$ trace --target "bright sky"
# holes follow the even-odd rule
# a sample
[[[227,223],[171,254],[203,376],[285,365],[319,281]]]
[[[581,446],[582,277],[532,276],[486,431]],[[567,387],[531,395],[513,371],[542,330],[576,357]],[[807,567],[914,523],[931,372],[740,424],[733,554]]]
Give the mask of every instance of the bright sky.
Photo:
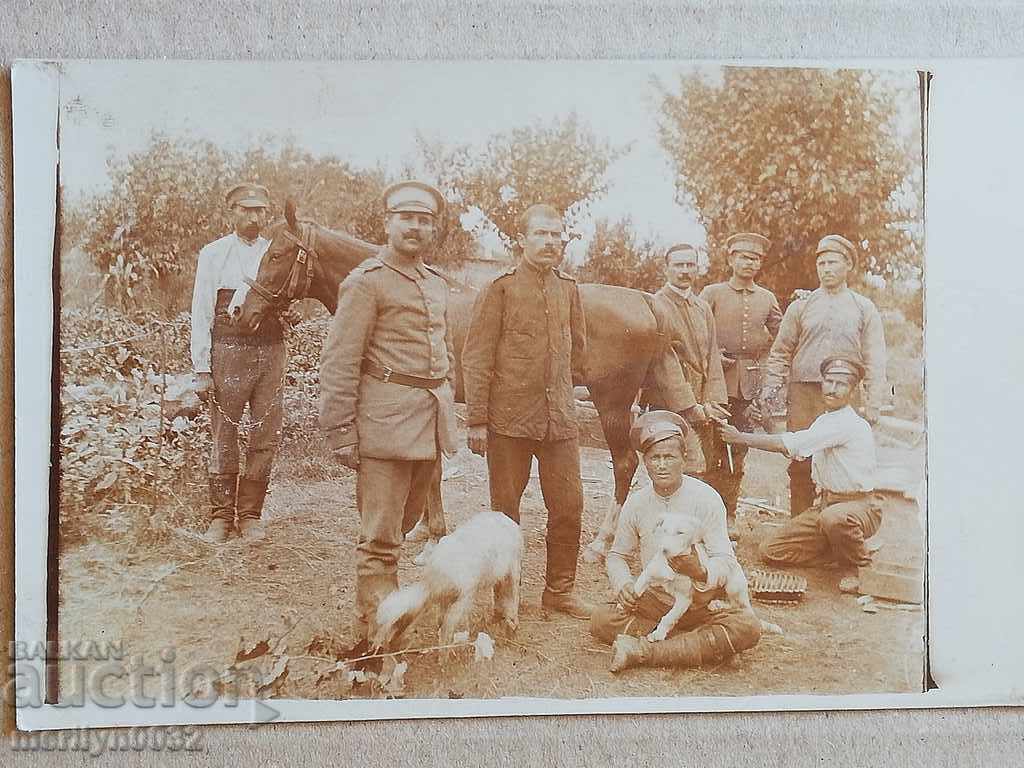
[[[314,154],[334,154],[364,168],[380,163],[397,172],[403,161],[413,158],[417,131],[431,140],[482,145],[491,134],[569,114],[573,110],[596,135],[618,145],[632,143],[629,153],[609,168],[609,193],[592,207],[594,218],[631,216],[636,233],[662,241],[704,242],[706,236],[693,211],[676,204],[672,169],[656,138],[656,92],[649,82],[653,74],[672,87],[680,73],[694,71],[694,66],[677,62],[400,62],[252,64],[248,63],[128,62],[67,62],[61,85],[61,181],[72,198],[108,187],[107,160],[145,148],[153,131],[184,137],[208,139],[233,151],[259,144],[266,136],[290,137]]]

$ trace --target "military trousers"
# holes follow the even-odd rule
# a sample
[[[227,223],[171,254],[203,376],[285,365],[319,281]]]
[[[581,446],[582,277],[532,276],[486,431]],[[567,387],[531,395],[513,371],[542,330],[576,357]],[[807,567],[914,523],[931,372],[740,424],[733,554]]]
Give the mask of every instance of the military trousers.
[[[760,621],[751,610],[737,607],[714,612],[708,611],[706,605],[700,606],[694,605],[679,620],[662,643],[671,645],[694,635],[707,634],[712,643],[720,646],[713,658],[717,661],[738,652],[754,647],[759,642],[761,635]],[[601,605],[592,614],[590,622],[590,633],[600,642],[611,644],[620,633],[643,638],[654,629],[670,607],[646,593],[640,597],[635,612],[627,613],[616,603]],[[714,640],[718,637],[724,638],[720,644]]]
[[[434,485],[440,481],[440,459],[424,460],[395,460],[361,457],[357,473],[356,501],[360,519],[360,528],[356,551],[356,601],[357,617],[363,637],[369,637],[377,607],[384,598],[398,587],[398,563],[405,534],[409,532],[423,513]]]
[[[870,562],[863,542],[878,531],[882,521],[882,497],[878,494],[867,494],[862,498],[827,504],[823,498],[762,541],[760,551],[762,559],[768,564],[798,565],[802,564],[815,565],[835,560],[842,566],[864,566]]]
[[[546,562],[546,589],[552,593],[563,594],[571,590],[574,584],[580,544],[583,498],[578,439],[538,440],[501,435],[489,429],[487,455],[491,508],[506,515],[518,524],[520,520],[520,502],[528,482],[533,458],[537,458],[542,496],[547,509]]]
[[[238,427],[247,403],[249,408],[249,432],[245,460],[244,477],[257,482],[265,482],[269,479],[274,459],[281,443],[283,402],[282,387],[288,351],[282,341],[261,341],[238,336],[219,337],[215,336],[212,344],[211,363],[214,388],[210,402],[212,443],[209,471],[211,475],[239,475],[240,457]]]

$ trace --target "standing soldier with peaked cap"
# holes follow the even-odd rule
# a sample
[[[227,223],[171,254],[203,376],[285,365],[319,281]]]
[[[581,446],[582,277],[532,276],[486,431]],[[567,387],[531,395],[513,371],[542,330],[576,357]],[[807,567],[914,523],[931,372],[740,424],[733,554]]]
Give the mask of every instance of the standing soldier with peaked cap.
[[[471,451],[487,457],[492,508],[519,522],[521,498],[528,482],[533,457],[537,457],[543,498],[548,511],[546,578],[542,606],[581,619],[588,619],[592,608],[573,593],[580,542],[583,501],[573,382],[584,371],[586,329],[577,282],[557,269],[563,257],[563,222],[561,213],[550,205],[536,204],[527,209],[520,218],[522,259],[484,289],[476,301],[462,356],[467,407],[468,441]]]
[[[689,244],[677,244],[669,247],[665,257],[666,284],[655,293],[655,311],[663,317],[683,374],[683,404],[687,407],[680,413],[695,430],[686,436],[699,438],[699,448],[687,439],[686,471],[703,479],[720,492],[721,478],[716,470],[717,440],[712,423],[729,415],[724,406],[729,402],[722,364],[715,319],[711,307],[695,293],[694,286],[699,270],[697,249]],[[641,404],[654,409],[666,408],[665,396],[659,389],[649,388],[643,394]]]
[[[197,395],[211,403],[212,448],[209,471],[212,520],[206,534],[210,542],[224,542],[235,526],[236,511],[238,518],[237,529],[240,535],[257,535],[272,465],[281,440],[282,406],[281,386],[285,372],[286,354],[281,325],[274,315],[265,319],[256,333],[249,336],[233,326],[233,317],[245,296],[244,279],[254,278],[269,241],[259,235],[270,200],[267,189],[255,184],[238,184],[228,191],[225,198],[235,230],[200,250],[195,280],[191,316],[191,350]],[[238,425],[248,402],[251,422],[244,475],[239,477]]]
[[[453,398],[455,370],[448,315],[448,285],[444,277],[422,259],[433,250],[444,211],[444,199],[437,189],[415,180],[396,183],[384,191],[386,247],[352,271],[340,286],[337,310],[322,353],[320,421],[328,445],[341,463],[357,470],[357,502],[361,527],[356,552],[356,610],[361,638],[356,650],[365,647],[379,602],[398,586],[397,566],[404,534],[410,530],[420,516],[432,487],[439,482],[441,453],[452,455],[456,449]]]
[[[827,235],[818,243],[816,264],[821,287],[788,307],[768,357],[762,400],[769,403],[775,400],[783,383],[788,385],[788,430],[793,432],[805,429],[826,409],[821,390],[821,364],[827,357],[840,356],[856,362],[864,368],[863,382],[866,395],[865,416],[869,424],[876,421],[886,394],[886,347],[882,322],[877,309],[870,299],[849,289],[847,283],[849,272],[856,266],[856,248],[850,241],[838,235]],[[814,502],[810,462],[796,459],[789,464],[790,490],[790,515],[797,516]]]
[[[752,402],[759,396],[761,387],[761,372],[766,362],[767,354],[778,331],[782,317],[778,301],[772,292],[754,282],[771,242],[766,237],[755,233],[739,233],[731,236],[725,241],[732,275],[728,281],[707,285],[699,295],[711,308],[714,316],[732,422],[741,431],[753,431],[749,416]],[[726,506],[731,529],[735,522],[736,505],[742,480],[746,447],[738,446],[733,447],[731,466],[725,444],[717,441],[716,454],[712,461],[713,469],[721,480],[718,487]]]

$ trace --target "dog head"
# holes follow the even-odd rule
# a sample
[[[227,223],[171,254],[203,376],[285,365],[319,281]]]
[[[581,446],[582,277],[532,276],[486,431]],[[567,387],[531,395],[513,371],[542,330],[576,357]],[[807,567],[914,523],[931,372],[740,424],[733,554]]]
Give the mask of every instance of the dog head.
[[[667,557],[671,557],[688,552],[693,544],[696,533],[694,523],[685,516],[674,514],[665,514],[658,522],[655,527],[654,534],[657,538],[658,544]]]

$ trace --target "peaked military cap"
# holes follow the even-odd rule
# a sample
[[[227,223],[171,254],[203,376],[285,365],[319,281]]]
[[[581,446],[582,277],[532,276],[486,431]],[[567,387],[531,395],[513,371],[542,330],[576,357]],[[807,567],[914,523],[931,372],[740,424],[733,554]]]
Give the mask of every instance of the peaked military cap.
[[[822,238],[819,242],[816,251],[816,255],[828,252],[837,253],[847,258],[852,265],[857,264],[857,250],[853,243],[839,235],[831,234]]]
[[[270,196],[266,187],[253,183],[240,183],[230,188],[225,195],[225,200],[228,207],[240,206],[245,207],[255,207],[266,208],[270,206]]]
[[[383,199],[386,213],[405,212],[425,213],[438,217],[443,215],[445,208],[445,201],[441,192],[431,185],[415,180],[404,180],[391,185],[383,192]]]
[[[664,410],[655,410],[641,414],[632,427],[630,433],[630,439],[633,448],[641,453],[645,453],[654,444],[670,437],[683,437],[690,428],[679,414]]]
[[[726,248],[730,254],[740,252],[752,253],[762,257],[766,255],[771,244],[768,238],[756,233],[738,233],[729,237],[725,242]]]
[[[844,375],[852,377],[859,382],[864,376],[864,368],[860,363],[843,357],[834,356],[825,359],[821,364],[820,371],[823,377],[830,374],[835,375]]]

